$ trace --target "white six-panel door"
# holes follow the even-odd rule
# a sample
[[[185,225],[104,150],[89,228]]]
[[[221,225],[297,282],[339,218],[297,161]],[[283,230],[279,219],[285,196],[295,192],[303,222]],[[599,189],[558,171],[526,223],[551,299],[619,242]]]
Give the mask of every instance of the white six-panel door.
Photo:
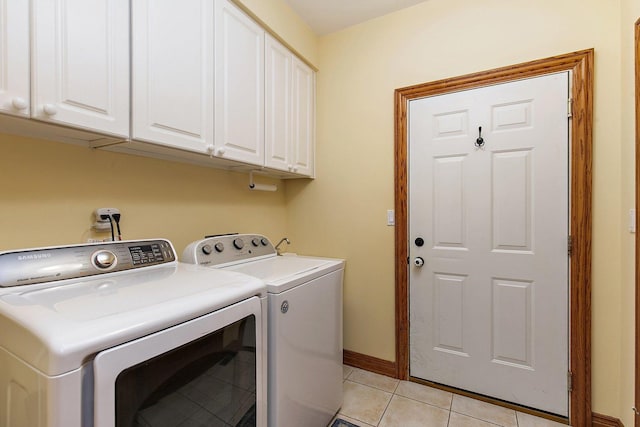
[[[567,371],[568,367],[568,119],[567,114],[568,72],[411,101],[409,108],[409,204],[410,294],[410,376],[467,390],[561,415],[568,415]],[[476,147],[480,126],[484,144]],[[424,267],[415,266],[416,258],[424,259]]]

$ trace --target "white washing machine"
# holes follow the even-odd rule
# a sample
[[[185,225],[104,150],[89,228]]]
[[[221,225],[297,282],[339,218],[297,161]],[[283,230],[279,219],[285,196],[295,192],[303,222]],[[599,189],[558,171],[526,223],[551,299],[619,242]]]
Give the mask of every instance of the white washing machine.
[[[7,427],[112,427],[200,425],[241,426],[266,426],[266,288],[262,281],[242,274],[179,263],[172,245],[168,240],[158,239],[29,249],[0,252],[0,425]]]
[[[191,243],[184,251],[182,261],[244,273],[263,280],[267,284],[268,302],[268,419],[270,427],[325,427],[341,407],[343,390],[342,293],[344,260],[297,256],[278,256],[271,242],[265,236],[244,234],[215,236]]]

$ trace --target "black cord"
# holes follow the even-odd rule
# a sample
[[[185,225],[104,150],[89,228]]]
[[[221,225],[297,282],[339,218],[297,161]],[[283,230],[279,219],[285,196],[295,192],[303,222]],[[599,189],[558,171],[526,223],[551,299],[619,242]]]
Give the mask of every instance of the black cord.
[[[115,241],[114,232],[113,220],[111,216],[112,215],[108,215],[104,214],[99,217],[103,220],[109,220],[111,231],[111,241]]]
[[[119,214],[113,214],[112,216],[116,224],[118,237],[118,240],[121,241],[122,239],[120,228],[119,224],[121,215]]]
[[[110,215],[109,217],[110,226],[111,232],[111,241],[115,241],[114,230],[113,219]]]

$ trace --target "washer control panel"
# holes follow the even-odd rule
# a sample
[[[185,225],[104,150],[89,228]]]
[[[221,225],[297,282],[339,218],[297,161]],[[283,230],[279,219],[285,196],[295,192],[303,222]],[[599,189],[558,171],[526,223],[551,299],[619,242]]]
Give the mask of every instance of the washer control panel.
[[[189,263],[205,265],[218,266],[225,264],[247,261],[252,259],[277,255],[276,250],[268,239],[264,235],[246,234],[230,234],[226,235],[211,236],[199,241],[194,242],[187,246],[183,253],[183,261]]]
[[[92,244],[42,248],[0,252],[0,287],[6,287],[36,284],[91,276],[106,273],[136,269],[162,264],[177,262],[174,248],[168,240],[159,239],[157,240],[126,241]]]

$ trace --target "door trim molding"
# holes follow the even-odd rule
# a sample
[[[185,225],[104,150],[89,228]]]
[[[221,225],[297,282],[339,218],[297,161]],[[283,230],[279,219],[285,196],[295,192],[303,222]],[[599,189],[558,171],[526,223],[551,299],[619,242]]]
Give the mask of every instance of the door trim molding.
[[[573,241],[572,253],[570,259],[570,308],[569,367],[572,373],[572,390],[570,394],[570,420],[572,425],[589,425],[592,419],[591,400],[591,287],[592,157],[593,91],[594,50],[590,49],[481,72],[396,89],[395,94],[395,268],[396,354],[397,376],[401,379],[409,379],[409,365],[408,273],[407,268],[408,253],[407,236],[408,231],[407,120],[408,101],[414,99],[543,75],[556,72],[572,71],[572,83],[571,87],[573,106],[571,125],[570,182],[570,231]]]
[[[635,54],[635,150],[636,154],[635,163],[635,208],[637,213],[640,205],[640,18],[635,22],[635,46],[634,50]],[[635,246],[635,395],[634,400],[635,404],[635,408],[640,408],[640,237],[636,231]],[[635,427],[640,427],[640,416],[634,414],[635,419],[634,423]],[[636,216],[636,229],[639,230],[640,222],[640,217]]]

